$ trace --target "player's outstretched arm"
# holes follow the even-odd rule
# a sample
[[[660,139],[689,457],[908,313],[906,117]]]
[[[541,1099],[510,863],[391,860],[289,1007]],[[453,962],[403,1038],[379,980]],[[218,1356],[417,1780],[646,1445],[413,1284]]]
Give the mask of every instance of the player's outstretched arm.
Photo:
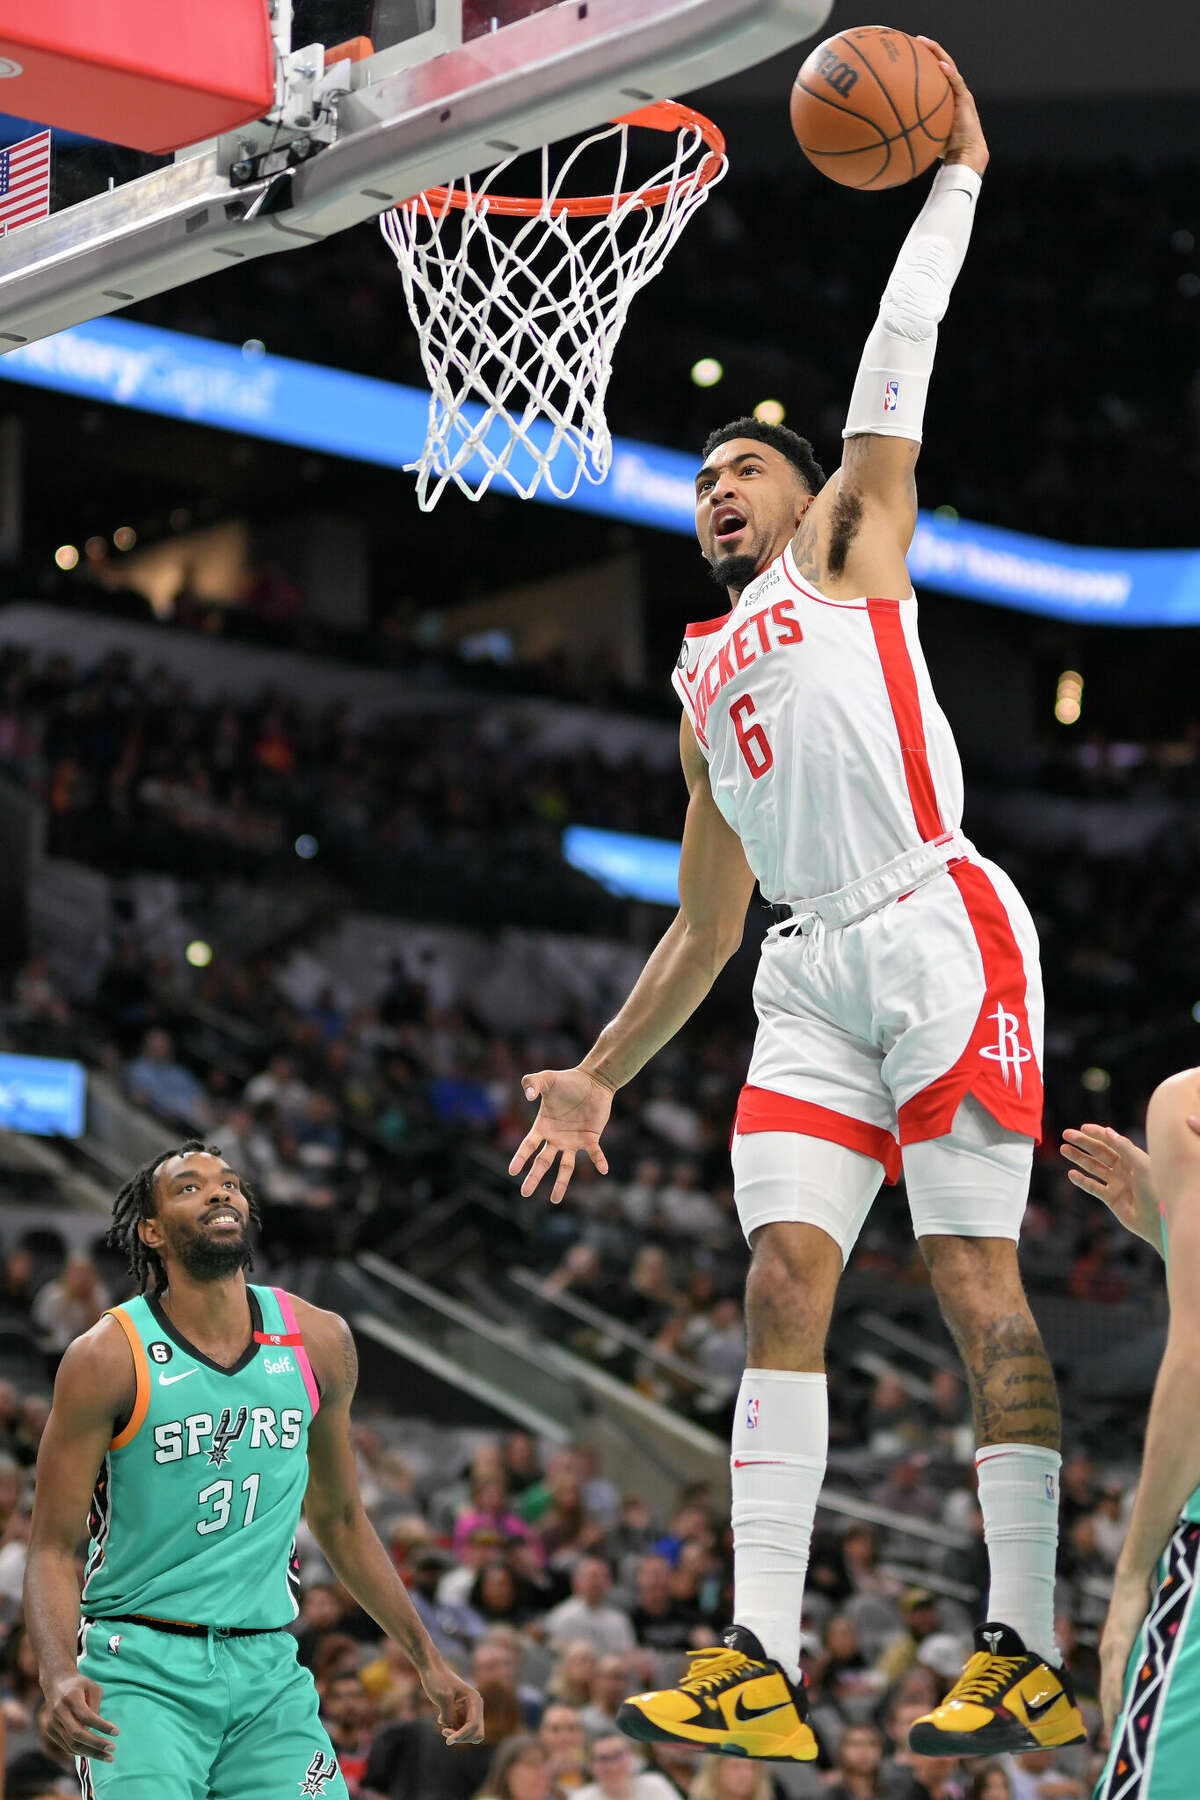
[[[350,1433],[350,1407],[357,1382],[357,1357],[351,1330],[339,1316],[295,1298],[294,1304],[321,1393],[321,1406],[310,1428],[308,1442],[309,1479],[304,1508],[309,1526],[337,1578],[411,1660],[426,1694],[436,1707],[443,1738],[448,1745],[481,1742],[483,1735],[483,1703],[479,1694],[450,1668],[435,1647],[389,1557],[362,1506]]]
[[[1085,1123],[1080,1128],[1064,1130],[1060,1154],[1076,1166],[1068,1171],[1068,1179],[1080,1189],[1100,1199],[1125,1228],[1152,1245],[1162,1255],[1162,1243],[1159,1206],[1152,1182],[1149,1154],[1109,1126]]]
[[[1101,1701],[1110,1731],[1120,1707],[1127,1658],[1145,1615],[1156,1566],[1189,1496],[1200,1486],[1200,1435],[1196,1431],[1196,1369],[1200,1364],[1200,1136],[1196,1130],[1200,1107],[1200,1070],[1190,1069],[1167,1080],[1154,1092],[1147,1115],[1147,1136],[1154,1191],[1164,1216],[1169,1248],[1168,1277],[1170,1320],[1167,1343],[1153,1394],[1135,1503],[1115,1574],[1113,1594],[1101,1644]]]
[[[905,555],[915,527],[917,510],[915,467],[922,436],[924,410],[940,324],[967,250],[980,183],[989,154],[973,97],[954,63],[941,46],[925,38],[944,70],[954,93],[955,113],[943,160],[925,204],[906,239],[883,294],[879,314],[864,349],[843,434],[847,444],[830,506],[841,516],[850,545],[847,563],[869,559],[860,591],[882,592],[895,578],[888,559]]]
[[[717,976],[740,943],[754,881],[739,840],[720,813],[713,798],[705,762],[687,717],[681,723],[681,758],[690,795],[680,856],[680,910],[650,957],[622,1009],[575,1069],[541,1071],[522,1078],[527,1099],[540,1099],[538,1115],[509,1164],[510,1175],[524,1174],[520,1192],[528,1197],[557,1160],[559,1164],[549,1199],[556,1204],[565,1196],[578,1154],[586,1154],[600,1173],[608,1173],[599,1139],[609,1116],[613,1094],[642,1068],[677,1032],[705,998]]]
[[[81,1675],[76,1662],[81,1600],[75,1560],[96,1479],[113,1436],[115,1422],[130,1415],[137,1400],[131,1352],[119,1325],[104,1319],[68,1347],[57,1372],[53,1405],[39,1448],[35,1497],[24,1584],[25,1615],[48,1708],[46,1734],[52,1744],[70,1756],[112,1761],[117,1727],[101,1716],[102,1687]]]

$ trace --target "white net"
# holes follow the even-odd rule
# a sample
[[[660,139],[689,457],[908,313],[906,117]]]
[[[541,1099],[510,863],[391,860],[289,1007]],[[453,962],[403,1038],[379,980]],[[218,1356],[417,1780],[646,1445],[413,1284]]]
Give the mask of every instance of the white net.
[[[658,273],[681,230],[725,170],[725,161],[685,110],[663,102],[654,112],[680,117],[670,161],[627,191],[631,121],[616,122],[590,135],[552,166],[552,147],[541,150],[541,199],[514,216],[496,186],[516,159],[511,157],[485,174],[415,198],[380,218],[381,230],[396,256],[431,392],[426,443],[416,463],[418,501],[430,511],[449,482],[478,499],[497,477],[526,499],[543,484],[560,499],[573,495],[582,477],[599,484],[609,472],[613,450],[604,407],[614,351],[633,297]],[[618,163],[611,198],[582,200],[567,198],[582,161],[612,139]]]

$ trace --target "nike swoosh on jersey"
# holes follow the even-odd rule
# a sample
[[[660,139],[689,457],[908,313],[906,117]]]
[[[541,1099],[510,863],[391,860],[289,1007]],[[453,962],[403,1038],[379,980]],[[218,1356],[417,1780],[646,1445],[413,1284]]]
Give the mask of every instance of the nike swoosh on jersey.
[[[161,1373],[159,1377],[159,1385],[171,1385],[197,1372],[197,1369],[193,1368],[178,1374],[170,1376]]]

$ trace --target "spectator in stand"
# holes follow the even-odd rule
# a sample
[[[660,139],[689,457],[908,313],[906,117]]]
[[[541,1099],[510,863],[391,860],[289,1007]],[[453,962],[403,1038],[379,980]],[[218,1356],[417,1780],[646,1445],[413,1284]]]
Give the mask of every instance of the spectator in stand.
[[[551,1758],[544,1745],[534,1736],[519,1734],[505,1740],[496,1754],[485,1780],[474,1800],[550,1800],[554,1793]]]
[[[2,1275],[0,1273],[0,1304],[18,1313],[27,1313],[31,1311],[36,1292],[35,1283],[35,1265],[33,1257],[27,1248],[18,1245],[4,1256]]]
[[[61,1275],[42,1286],[34,1300],[31,1312],[31,1321],[40,1346],[57,1358],[72,1340],[95,1325],[110,1302],[110,1297],[90,1257],[80,1251],[69,1256]]]
[[[871,1526],[857,1523],[846,1530],[841,1539],[841,1555],[851,1589],[856,1594],[869,1594],[890,1600],[898,1597],[901,1590],[899,1582],[879,1568],[879,1548],[877,1535]]]
[[[697,1632],[704,1629],[704,1617],[696,1606],[674,1596],[672,1592],[672,1565],[665,1556],[652,1553],[638,1559],[635,1575],[635,1603],[629,1614],[637,1644],[659,1653],[685,1650],[695,1646]]]
[[[489,1628],[497,1623],[519,1625],[525,1621],[527,1610],[523,1603],[518,1581],[508,1564],[502,1561],[492,1561],[478,1572],[468,1597],[468,1606]]]
[[[204,1128],[210,1116],[209,1103],[203,1087],[190,1070],[176,1060],[170,1034],[156,1026],[146,1033],[139,1057],[129,1063],[125,1071],[125,1087],[130,1099],[137,1105],[145,1107],[164,1119],[192,1129]]]
[[[616,1712],[632,1689],[625,1659],[619,1656],[606,1656],[597,1659],[588,1702],[580,1711],[580,1719],[590,1740],[603,1733],[610,1733],[616,1729]]]
[[[364,1689],[360,1673],[355,1669],[332,1674],[320,1687],[320,1715],[327,1731],[352,1800],[359,1795],[366,1771],[374,1719],[372,1705]]]
[[[573,1708],[577,1713],[590,1702],[591,1692],[598,1656],[591,1643],[585,1639],[579,1639],[564,1646],[547,1684],[547,1694]]]
[[[547,1705],[538,1728],[538,1737],[549,1757],[553,1788],[557,1797],[574,1793],[586,1783],[586,1734],[578,1712],[564,1701],[556,1700]]]
[[[617,1731],[593,1738],[588,1756],[591,1781],[578,1790],[578,1800],[674,1800],[674,1790],[662,1774],[648,1770],[642,1765],[630,1741]]]
[[[545,1700],[540,1690],[532,1685],[519,1683],[521,1645],[517,1633],[506,1627],[491,1627],[486,1637],[475,1646],[470,1665],[472,1684],[478,1689],[484,1683],[499,1683],[511,1687],[516,1693],[523,1726],[527,1730],[535,1730],[545,1709]]]
[[[832,1785],[824,1790],[823,1800],[891,1800],[897,1792],[897,1782],[892,1772],[884,1768],[884,1748],[882,1734],[874,1724],[863,1722],[849,1722],[838,1746],[836,1761],[837,1778]]]
[[[487,1624],[465,1601],[444,1598],[441,1591],[443,1579],[447,1570],[453,1568],[453,1558],[435,1546],[426,1546],[416,1551],[410,1559],[411,1578],[409,1591],[415,1608],[442,1655],[452,1662],[459,1663],[468,1658],[475,1644],[485,1635]]]
[[[499,1534],[502,1540],[527,1537],[530,1531],[524,1520],[516,1515],[508,1505],[506,1484],[501,1474],[477,1480],[473,1485],[471,1502],[455,1522],[454,1545],[456,1555],[461,1553],[474,1533],[486,1530]]]
[[[927,1485],[928,1455],[923,1452],[912,1452],[893,1464],[889,1477],[872,1496],[874,1503],[889,1510],[931,1523],[937,1520],[941,1507],[941,1497]]]
[[[544,1628],[550,1644],[561,1644],[570,1640],[585,1639],[591,1643],[597,1655],[613,1654],[622,1655],[634,1648],[635,1640],[629,1616],[611,1603],[612,1573],[606,1560],[600,1556],[586,1555],[580,1558],[573,1573],[571,1596],[552,1609],[545,1617]]]
[[[1013,1790],[1006,1771],[1000,1764],[990,1763],[977,1768],[973,1771],[967,1789],[966,1800],[1013,1800]]]
[[[905,1630],[886,1645],[877,1665],[879,1671],[889,1683],[897,1681],[918,1661],[921,1644],[940,1630],[938,1599],[934,1594],[924,1589],[905,1590],[900,1602],[900,1610],[905,1623]]]
[[[377,1730],[371,1745],[362,1786],[367,1793],[384,1795],[385,1800],[470,1800],[486,1779],[500,1745],[520,1731],[521,1721],[515,1691],[503,1684],[494,1684],[483,1690],[485,1735],[481,1744],[457,1746],[454,1755],[448,1755],[437,1722],[423,1697],[417,1716]]]
[[[936,1456],[972,1468],[975,1447],[974,1430],[970,1419],[964,1382],[956,1370],[938,1367],[930,1378],[930,1447]]]
[[[1085,1800],[1085,1787],[1083,1781],[1063,1766],[1063,1751],[1041,1750],[1017,1757],[1005,1756],[1001,1765],[1009,1780],[1012,1800]]]

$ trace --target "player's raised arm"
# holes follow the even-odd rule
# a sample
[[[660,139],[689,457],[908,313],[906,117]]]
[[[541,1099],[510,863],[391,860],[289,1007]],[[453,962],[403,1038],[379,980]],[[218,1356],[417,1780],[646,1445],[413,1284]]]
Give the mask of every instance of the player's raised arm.
[[[740,842],[713,800],[706,764],[687,717],[681,721],[680,753],[689,792],[680,863],[680,907],[618,1015],[604,1028],[594,1046],[575,1069],[543,1071],[523,1077],[526,1097],[542,1101],[537,1116],[508,1167],[514,1177],[525,1171],[521,1192],[529,1196],[558,1159],[559,1165],[550,1197],[555,1204],[565,1196],[578,1154],[586,1154],[601,1174],[608,1168],[599,1140],[608,1119],[614,1091],[631,1079],[677,1032],[705,998],[717,976],[740,943],[754,880]]]
[[[926,396],[934,360],[938,330],[968,246],[981,179],[989,155],[973,97],[951,59],[940,46],[926,39],[946,74],[954,94],[954,118],[943,161],[924,206],[905,240],[882,297],[879,314],[864,349],[843,434],[846,442],[839,482],[840,505],[874,513],[893,535],[902,555],[907,550],[916,523],[915,465],[921,444]],[[874,533],[858,536],[856,542],[869,554]]]
[[[449,1745],[480,1742],[483,1735],[483,1705],[479,1694],[450,1668],[436,1648],[361,1503],[350,1433],[350,1407],[357,1381],[357,1358],[352,1334],[342,1318],[297,1299],[295,1304],[321,1390],[321,1404],[308,1433],[309,1478],[304,1512],[313,1535],[339,1581],[402,1650],[414,1665],[424,1690],[437,1709],[443,1738]]]
[[[117,1727],[100,1716],[102,1689],[79,1671],[76,1661],[80,1614],[80,1594],[75,1561],[96,1479],[113,1437],[115,1423],[134,1411],[137,1401],[132,1358],[119,1326],[105,1318],[69,1346],[58,1369],[53,1405],[39,1449],[36,1490],[24,1585],[25,1615],[48,1707],[47,1736],[64,1753],[111,1762]]]

